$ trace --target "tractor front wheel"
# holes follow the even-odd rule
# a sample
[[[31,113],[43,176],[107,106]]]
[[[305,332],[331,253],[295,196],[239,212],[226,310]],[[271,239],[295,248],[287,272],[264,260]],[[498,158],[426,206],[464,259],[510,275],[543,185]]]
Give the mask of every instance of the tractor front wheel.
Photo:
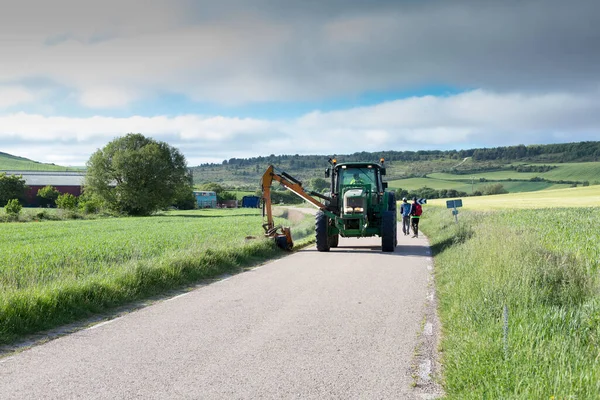
[[[316,246],[318,251],[322,252],[326,252],[330,250],[330,246],[328,234],[328,218],[323,212],[319,211],[316,215],[315,222],[315,226]]]
[[[396,238],[396,226],[395,213],[392,211],[384,211],[382,217],[381,231],[382,247],[382,252],[393,252],[396,246],[397,241]]]

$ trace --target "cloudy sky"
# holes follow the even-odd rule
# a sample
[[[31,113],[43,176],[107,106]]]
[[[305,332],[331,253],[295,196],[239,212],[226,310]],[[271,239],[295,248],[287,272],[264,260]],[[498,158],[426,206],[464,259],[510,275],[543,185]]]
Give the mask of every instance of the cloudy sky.
[[[179,147],[191,166],[230,158],[277,154],[340,154],[361,151],[447,149],[600,140],[600,2],[596,0],[429,0],[219,0],[105,0],[101,2],[84,0],[0,0],[0,151],[41,161],[65,165],[84,165],[91,154],[116,137],[135,131]]]

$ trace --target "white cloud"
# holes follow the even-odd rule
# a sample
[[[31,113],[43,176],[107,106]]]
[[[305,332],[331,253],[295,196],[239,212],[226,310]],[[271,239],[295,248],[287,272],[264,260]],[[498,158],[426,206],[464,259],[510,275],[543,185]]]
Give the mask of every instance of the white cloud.
[[[32,102],[37,98],[33,92],[22,87],[14,86],[0,86],[0,109]]]
[[[124,118],[102,117],[83,118],[51,117],[22,113],[0,116],[0,151],[40,161],[83,165],[92,153],[116,137],[132,132],[138,132],[167,142],[179,148],[186,156],[190,165],[237,157],[250,157],[273,154],[342,154],[363,151],[442,149],[470,148],[474,145],[491,147],[504,145],[546,143],[588,140],[597,140],[600,123],[600,91],[576,94],[552,93],[543,95],[501,94],[477,90],[446,97],[423,96],[389,102],[371,106],[328,112],[312,112],[294,120],[280,121],[261,119],[189,115],[173,117],[161,116],[150,117],[134,116]]]

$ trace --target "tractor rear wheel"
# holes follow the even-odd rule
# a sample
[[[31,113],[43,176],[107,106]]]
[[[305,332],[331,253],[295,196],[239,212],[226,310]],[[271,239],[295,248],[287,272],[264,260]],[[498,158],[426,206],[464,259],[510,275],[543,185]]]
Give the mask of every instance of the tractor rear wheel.
[[[329,236],[329,244],[331,248],[337,248],[339,243],[339,234],[334,234],[336,235]]]
[[[315,228],[316,246],[318,251],[322,252],[326,252],[330,250],[330,245],[328,235],[328,218],[323,212],[319,211],[316,215],[315,222]]]
[[[393,211],[385,211],[382,215],[381,233],[382,245],[382,252],[393,252],[396,246],[397,241],[396,238],[396,224],[395,216]]]
[[[390,192],[389,194],[388,201],[389,201],[388,206],[388,210],[393,212],[394,216],[394,247],[397,246],[397,214],[398,210],[397,205],[395,194],[394,192]]]

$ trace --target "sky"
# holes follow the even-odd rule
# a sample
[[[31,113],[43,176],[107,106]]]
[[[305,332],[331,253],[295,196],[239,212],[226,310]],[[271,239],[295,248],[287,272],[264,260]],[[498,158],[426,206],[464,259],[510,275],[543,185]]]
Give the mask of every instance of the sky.
[[[189,166],[228,159],[285,154],[347,154],[363,151],[442,150],[600,140],[600,2],[596,0],[369,0],[210,0],[99,0],[0,1],[0,152],[61,165],[84,166],[91,154],[116,138],[133,131],[168,143],[184,153]]]

